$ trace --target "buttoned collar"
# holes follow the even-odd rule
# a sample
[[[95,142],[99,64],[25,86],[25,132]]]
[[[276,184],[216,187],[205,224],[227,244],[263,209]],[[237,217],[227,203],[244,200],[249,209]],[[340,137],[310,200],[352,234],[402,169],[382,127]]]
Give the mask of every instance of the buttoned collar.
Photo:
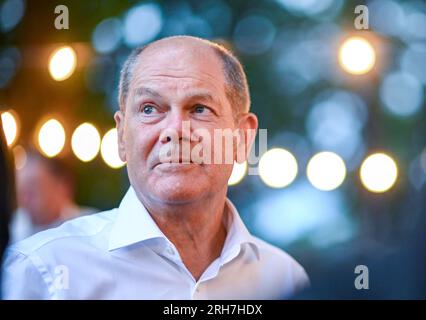
[[[113,250],[128,246],[140,242],[152,239],[168,239],[159,228],[137,196],[133,188],[131,186],[122,200],[118,209],[118,214],[111,231],[109,242],[109,250]]]
[[[137,196],[133,187],[130,187],[120,204],[117,215],[111,230],[108,249],[111,251],[142,242],[157,242],[154,240],[162,240],[163,243],[172,245],[171,243],[157,225]],[[248,244],[253,250],[259,260],[259,252],[253,237],[246,228],[235,207],[229,199],[226,199],[227,217],[227,234],[226,238],[220,259],[222,265],[233,259],[240,251],[241,245]]]
[[[222,265],[228,262],[238,255],[240,251],[242,245],[247,245],[253,250],[255,254],[257,259],[259,259],[259,253],[258,248],[253,236],[249,232],[243,222],[237,210],[230,200],[227,197],[226,201],[227,219],[227,234],[223,249],[220,258],[220,264]]]

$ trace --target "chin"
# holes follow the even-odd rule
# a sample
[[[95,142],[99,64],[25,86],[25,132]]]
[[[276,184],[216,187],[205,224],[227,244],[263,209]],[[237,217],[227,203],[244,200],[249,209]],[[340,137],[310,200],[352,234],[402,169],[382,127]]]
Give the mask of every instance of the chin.
[[[173,203],[180,204],[189,203],[197,200],[203,197],[203,195],[211,188],[208,184],[192,180],[185,179],[185,181],[182,181],[176,177],[176,179],[165,179],[162,181],[155,184],[154,190],[152,194],[158,200],[162,202],[169,203]]]

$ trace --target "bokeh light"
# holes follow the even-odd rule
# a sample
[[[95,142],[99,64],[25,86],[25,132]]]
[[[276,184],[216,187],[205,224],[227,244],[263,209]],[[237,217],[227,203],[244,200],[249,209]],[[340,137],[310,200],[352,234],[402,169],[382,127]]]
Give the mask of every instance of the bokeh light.
[[[25,4],[23,0],[5,0],[0,7],[0,29],[4,32],[8,32],[15,28],[16,26],[21,20],[24,15],[25,8]]]
[[[309,180],[313,186],[320,190],[327,191],[333,190],[339,187],[343,182],[345,178],[346,174],[346,167],[344,161],[336,154],[332,152],[320,152],[312,157],[309,162],[307,166],[307,176]]]
[[[358,75],[364,74],[370,71],[373,67],[375,63],[376,58],[376,54],[371,44],[365,39],[361,37],[351,37],[344,42],[341,47],[339,51],[339,62],[343,69],[349,73],[353,74]]]
[[[101,155],[106,164],[112,168],[116,169],[120,168],[126,164],[121,160],[118,153],[118,140],[117,129],[113,128],[106,133],[102,139],[101,146]]]
[[[320,1],[312,0],[277,0],[277,2],[284,6],[287,10],[295,15],[300,16],[318,16],[327,15],[327,11],[334,8],[340,10],[342,5],[342,1],[338,0],[324,0]]]
[[[100,148],[101,139],[98,131],[94,125],[89,123],[84,123],[77,127],[72,136],[71,142],[71,146],[73,151],[77,158],[84,162],[88,162],[94,159],[98,153]]]
[[[73,73],[76,67],[77,63],[77,57],[75,52],[72,48],[68,46],[64,46],[54,51],[49,60],[49,71],[53,79],[57,81],[62,81],[68,79]]]
[[[332,192],[323,192],[313,187],[308,181],[302,179],[288,188],[279,189],[275,192],[259,198],[251,200],[248,204],[250,207],[251,212],[255,213],[253,220],[254,225],[259,235],[264,239],[280,245],[290,245],[303,239],[310,242],[314,247],[326,247],[333,243],[340,243],[346,239],[349,239],[354,231],[353,225],[347,211],[343,193],[339,190]]]
[[[385,192],[391,188],[395,184],[398,174],[398,169],[395,161],[389,156],[383,153],[376,153],[367,157],[363,162],[360,169],[360,175],[361,181],[365,188],[370,191],[376,193],[380,193]]]
[[[158,35],[162,28],[163,23],[161,10],[158,4],[148,3],[139,5],[130,9],[127,14],[124,20],[124,39],[127,45],[131,47],[135,47],[146,43],[150,41]]]
[[[409,46],[403,53],[401,57],[400,64],[402,70],[411,74],[415,77],[420,81],[421,81],[423,85],[426,85],[426,59],[423,58],[426,56],[426,43],[414,43]]]
[[[334,47],[329,45],[339,37],[341,33],[339,26],[333,23],[324,23],[318,25],[314,28],[295,28],[282,32],[277,32],[277,38],[271,51],[276,54],[275,62],[275,66],[272,70],[277,76],[279,81],[275,81],[273,88],[275,88],[279,94],[292,95],[297,95],[323,79],[329,80],[333,81],[336,76],[335,55]]]
[[[306,128],[310,139],[316,150],[326,150],[334,152],[338,154],[351,166],[357,166],[357,157],[362,151],[364,147],[362,132],[366,122],[368,111],[365,103],[361,97],[350,92],[340,90],[334,91],[324,92],[319,95],[310,110],[306,119]],[[349,170],[353,169],[348,167]]]
[[[264,183],[270,187],[275,188],[281,188],[287,186],[293,182],[297,175],[298,169],[297,161],[293,155],[288,151],[284,149],[280,148],[274,148],[264,153],[261,158],[259,162],[259,173],[260,177]]]
[[[375,0],[368,3],[368,7],[370,16],[369,20],[373,29],[384,35],[389,36],[399,36],[404,32],[405,16],[404,11],[401,5],[397,2],[390,0]]]
[[[408,1],[403,4],[405,19],[403,26],[404,31],[401,35],[404,41],[408,43],[409,42],[423,41],[426,39],[426,35],[424,31],[426,30],[426,12],[424,4],[424,0],[423,2],[410,1],[409,3]]]
[[[234,32],[234,42],[236,47],[242,52],[249,55],[255,55],[265,53],[272,45],[275,37],[276,31],[275,27],[269,19],[263,16],[257,15],[252,15],[242,19],[237,25]]]
[[[422,85],[417,78],[408,73],[402,72],[393,72],[385,77],[380,89],[380,97],[382,102],[389,112],[395,115],[405,117],[413,115],[420,110],[423,103],[423,90]]]
[[[6,87],[14,75],[16,70],[14,61],[9,57],[5,57],[1,55],[0,58],[0,88],[2,88]]]
[[[120,20],[115,18],[110,18],[104,20],[96,26],[92,36],[92,40],[93,46],[97,52],[104,54],[112,52],[119,46],[121,41],[122,35],[121,29],[122,29]]]
[[[247,161],[246,161],[242,163],[234,162],[233,169],[230,177],[228,181],[228,185],[231,186],[238,184],[245,176],[247,172],[248,164],[247,166]]]
[[[11,110],[4,112],[1,114],[3,130],[4,132],[7,144],[9,146],[13,145],[16,141],[18,136],[19,125],[18,127],[17,117],[16,113]]]
[[[43,124],[40,129],[38,135],[38,144],[40,151],[48,157],[54,157],[62,151],[64,147],[66,138],[65,131],[62,125],[58,120],[54,119],[50,119]]]
[[[19,69],[21,62],[21,54],[18,48],[14,47],[8,47],[0,50],[0,88],[6,88]]]

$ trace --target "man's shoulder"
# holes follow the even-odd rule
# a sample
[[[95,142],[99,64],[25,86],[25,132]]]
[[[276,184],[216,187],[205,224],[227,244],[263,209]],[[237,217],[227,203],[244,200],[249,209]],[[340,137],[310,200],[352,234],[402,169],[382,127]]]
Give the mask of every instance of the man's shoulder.
[[[292,295],[299,290],[309,286],[310,284],[309,278],[305,270],[299,262],[286,252],[278,247],[268,243],[258,238],[253,237],[259,252],[259,257],[262,265],[262,269],[267,273],[270,278],[283,283],[287,283],[285,290],[283,288],[282,295],[283,297]]]
[[[112,224],[117,213],[117,209],[110,210],[78,217],[67,221],[55,228],[47,229],[14,244],[9,247],[9,250],[21,253],[21,254],[28,255],[49,246],[54,246],[57,244],[63,244],[64,241],[73,241],[73,243],[83,243],[90,238],[96,237]]]
[[[295,268],[303,270],[303,267],[289,254],[280,248],[269,243],[259,238],[253,236],[254,242],[259,252],[260,259],[265,262],[269,262],[275,265],[282,265],[288,267]]]

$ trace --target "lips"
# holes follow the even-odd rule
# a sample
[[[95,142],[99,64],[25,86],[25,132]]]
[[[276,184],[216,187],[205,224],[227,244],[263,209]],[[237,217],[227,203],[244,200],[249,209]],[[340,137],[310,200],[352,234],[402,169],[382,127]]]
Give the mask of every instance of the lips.
[[[179,166],[177,165],[183,166],[193,164],[201,164],[196,162],[195,162],[190,159],[180,157],[175,159],[171,158],[165,159],[162,161],[158,161],[154,164],[153,168],[163,164],[168,165],[166,164],[173,165]]]
[[[192,162],[190,163],[180,163],[174,162],[176,163],[170,162],[162,162],[164,163],[159,163],[155,166],[153,170],[157,170],[160,172],[165,173],[178,174],[176,173],[186,172],[192,170],[199,165]]]
[[[152,169],[162,164],[174,164],[182,166],[189,165],[193,164],[202,165],[203,159],[196,155],[192,154],[192,148],[187,149],[177,145],[165,145],[167,146],[162,146],[158,153],[154,159]]]

